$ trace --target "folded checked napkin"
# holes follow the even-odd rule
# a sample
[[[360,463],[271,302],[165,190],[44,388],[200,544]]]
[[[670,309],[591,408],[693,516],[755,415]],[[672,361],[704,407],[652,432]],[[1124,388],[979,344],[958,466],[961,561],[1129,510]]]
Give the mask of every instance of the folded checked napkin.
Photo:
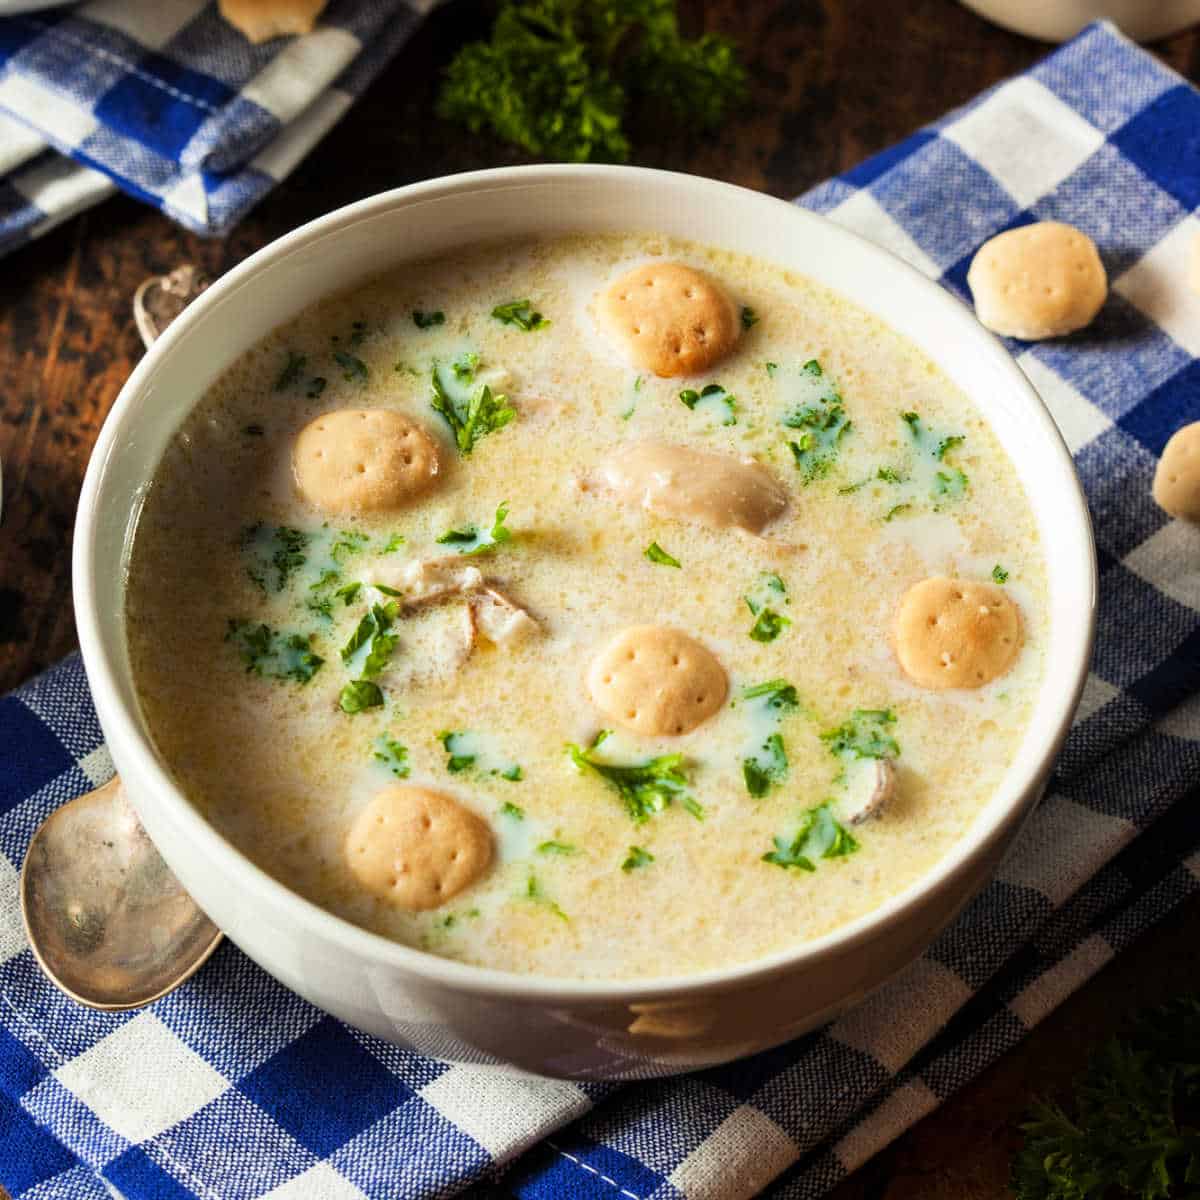
[[[403,43],[435,0],[332,0],[312,33],[254,45],[218,15],[217,4],[199,0],[93,0],[76,8],[43,10],[0,18],[0,256],[121,189],[154,206],[198,234],[224,234],[293,169],[340,118]]]
[[[1097,25],[1034,68],[801,200],[889,247],[962,296],[969,258],[986,237],[1034,218],[1075,223],[1097,240],[1114,286],[1097,323],[1069,339],[1010,346],[1053,412],[1074,454],[1095,522],[1101,569],[1098,643],[1083,702],[1045,797],[997,877],[919,961],[864,1004],[826,1028],[768,1053],[686,1077],[623,1085],[541,1081],[427,1059],[354,1031],[284,990],[229,943],[183,988],[137,1014],[101,1014],[75,1006],[43,979],[22,936],[16,877],[30,833],[53,806],[102,782],[112,771],[77,657],[0,701],[0,1179],[16,1197],[108,1198],[107,1186],[127,1200],[348,1200],[510,1195],[550,1200],[739,1200],[766,1189],[771,1197],[816,1198],[996,1058],[1138,934],[1200,885],[1200,529],[1168,519],[1149,498],[1155,458],[1175,426],[1200,417],[1200,300],[1186,289],[1186,249],[1200,230],[1200,95],[1109,26]]]

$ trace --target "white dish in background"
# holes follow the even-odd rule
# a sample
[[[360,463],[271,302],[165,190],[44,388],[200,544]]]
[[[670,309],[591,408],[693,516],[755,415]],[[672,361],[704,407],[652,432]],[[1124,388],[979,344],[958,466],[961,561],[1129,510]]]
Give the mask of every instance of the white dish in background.
[[[414,185],[356,203],[310,223],[255,254],[197,299],[155,344],[130,378],[104,425],[85,478],[77,522],[73,568],[76,614],[82,650],[107,743],[144,826],[185,887],[219,926],[262,966],[307,1000],[366,1030],[431,1055],[573,1078],[636,1078],[680,1072],[750,1054],[793,1038],[840,1013],[909,964],[990,878],[1041,793],[1086,678],[1094,625],[1096,568],[1087,510],[1069,455],[1045,407],[1006,351],[955,298],[890,254],[818,216],[779,200],[711,180],[624,167],[539,166],[479,172]],[[969,395],[1006,450],[1037,514],[1048,573],[1049,615],[1044,684],[1019,752],[970,832],[931,873],[875,911],[819,939],[753,962],[688,976],[616,983],[537,978],[485,969],[422,953],[349,924],[296,895],[240,854],[186,801],[147,735],[137,704],[124,636],[125,563],[139,503],[168,440],[217,375],[270,331],[321,298],[404,263],[489,239],[632,230],[660,232],[767,259],[841,293],[911,340]]]
[[[55,7],[61,7],[76,1],[74,0],[0,0],[0,16],[5,16]]]
[[[1061,42],[1072,37],[1087,25],[1096,20],[1110,20],[1135,41],[1147,42],[1166,37],[1200,21],[1200,0],[960,0],[965,6],[1002,27],[1046,41]]]

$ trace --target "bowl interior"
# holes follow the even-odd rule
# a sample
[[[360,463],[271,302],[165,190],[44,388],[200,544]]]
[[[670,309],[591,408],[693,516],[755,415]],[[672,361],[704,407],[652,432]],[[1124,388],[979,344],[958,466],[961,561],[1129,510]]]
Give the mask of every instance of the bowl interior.
[[[1010,456],[1038,519],[1049,580],[1049,627],[1046,639],[1045,683],[1019,752],[968,836],[932,874],[869,915],[826,937],[776,957],[790,962],[875,927],[981,850],[1013,810],[1031,805],[1033,788],[1066,730],[1085,677],[1093,627],[1095,567],[1087,512],[1068,453],[1050,416],[1011,358],[960,302],[893,256],[818,217],[778,200],[713,181],[631,168],[534,167],[475,173],[386,193],[324,217],[269,246],[218,282],[166,332],[132,376],[105,424],[85,481],[76,540],[75,595],[81,644],[105,733],[143,757],[169,803],[188,808],[150,746],[133,690],[123,631],[125,570],[137,513],[164,447],[184,417],[226,366],[270,331],[317,300],[405,262],[488,239],[572,232],[654,231],[754,255],[830,286],[911,340],[972,398]],[[378,957],[414,963],[428,958],[320,913]],[[489,973],[459,964],[442,964],[464,979]],[[221,838],[224,855],[261,875]],[[776,963],[771,959],[729,972],[729,977]],[[284,891],[263,875],[258,885]],[[288,894],[298,907],[314,907]]]

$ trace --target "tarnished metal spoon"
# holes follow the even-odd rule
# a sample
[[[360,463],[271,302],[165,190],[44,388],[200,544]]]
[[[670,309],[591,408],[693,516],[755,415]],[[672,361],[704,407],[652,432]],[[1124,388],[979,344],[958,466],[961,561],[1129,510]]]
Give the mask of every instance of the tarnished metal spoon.
[[[51,981],[78,1002],[100,1009],[119,1010],[143,1006],[177,988],[208,959],[223,936],[185,892],[150,841],[124,795],[118,777],[101,787],[60,807],[34,832],[19,880],[22,914],[34,955]]]
[[[20,900],[24,925],[35,957],[51,981],[72,998],[95,1009],[118,1010],[141,1007],[172,991],[198,970],[219,945],[223,935],[189,897],[155,849],[124,794],[118,777],[55,810],[34,833],[21,871]],[[141,284],[134,298],[134,319],[147,348],[207,283],[195,268],[186,266]]]

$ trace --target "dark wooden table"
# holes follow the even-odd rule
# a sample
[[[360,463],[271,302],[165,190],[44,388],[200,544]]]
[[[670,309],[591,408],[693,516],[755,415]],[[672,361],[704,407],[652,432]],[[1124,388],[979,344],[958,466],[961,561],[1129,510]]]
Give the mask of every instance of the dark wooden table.
[[[0,533],[0,694],[56,661],[75,646],[70,583],[71,530],[84,467],[102,420],[142,349],[130,317],[130,297],[142,278],[191,261],[217,276],[272,238],[315,216],[375,191],[446,173],[523,161],[513,150],[441,123],[432,114],[439,73],[459,43],[485,29],[488,8],[477,0],[459,0],[434,15],[326,142],[226,242],[202,241],[125,197],[108,203],[0,262],[0,453],[5,483]],[[635,162],[716,177],[788,197],[855,163],[1042,56],[1047,47],[989,26],[950,0],[683,0],[687,24],[729,32],[741,40],[751,68],[752,101],[713,138],[639,130]],[[1193,902],[1171,917],[1055,1014],[1017,1050],[876,1159],[836,1192],[837,1200],[977,1200],[1002,1196],[1012,1123],[1034,1092],[1059,1085],[1081,1063],[1086,1046],[1111,1028],[1128,1007],[1195,986],[1200,902]],[[1168,63],[1194,79],[1200,72],[1200,36],[1193,31],[1153,47]]]

